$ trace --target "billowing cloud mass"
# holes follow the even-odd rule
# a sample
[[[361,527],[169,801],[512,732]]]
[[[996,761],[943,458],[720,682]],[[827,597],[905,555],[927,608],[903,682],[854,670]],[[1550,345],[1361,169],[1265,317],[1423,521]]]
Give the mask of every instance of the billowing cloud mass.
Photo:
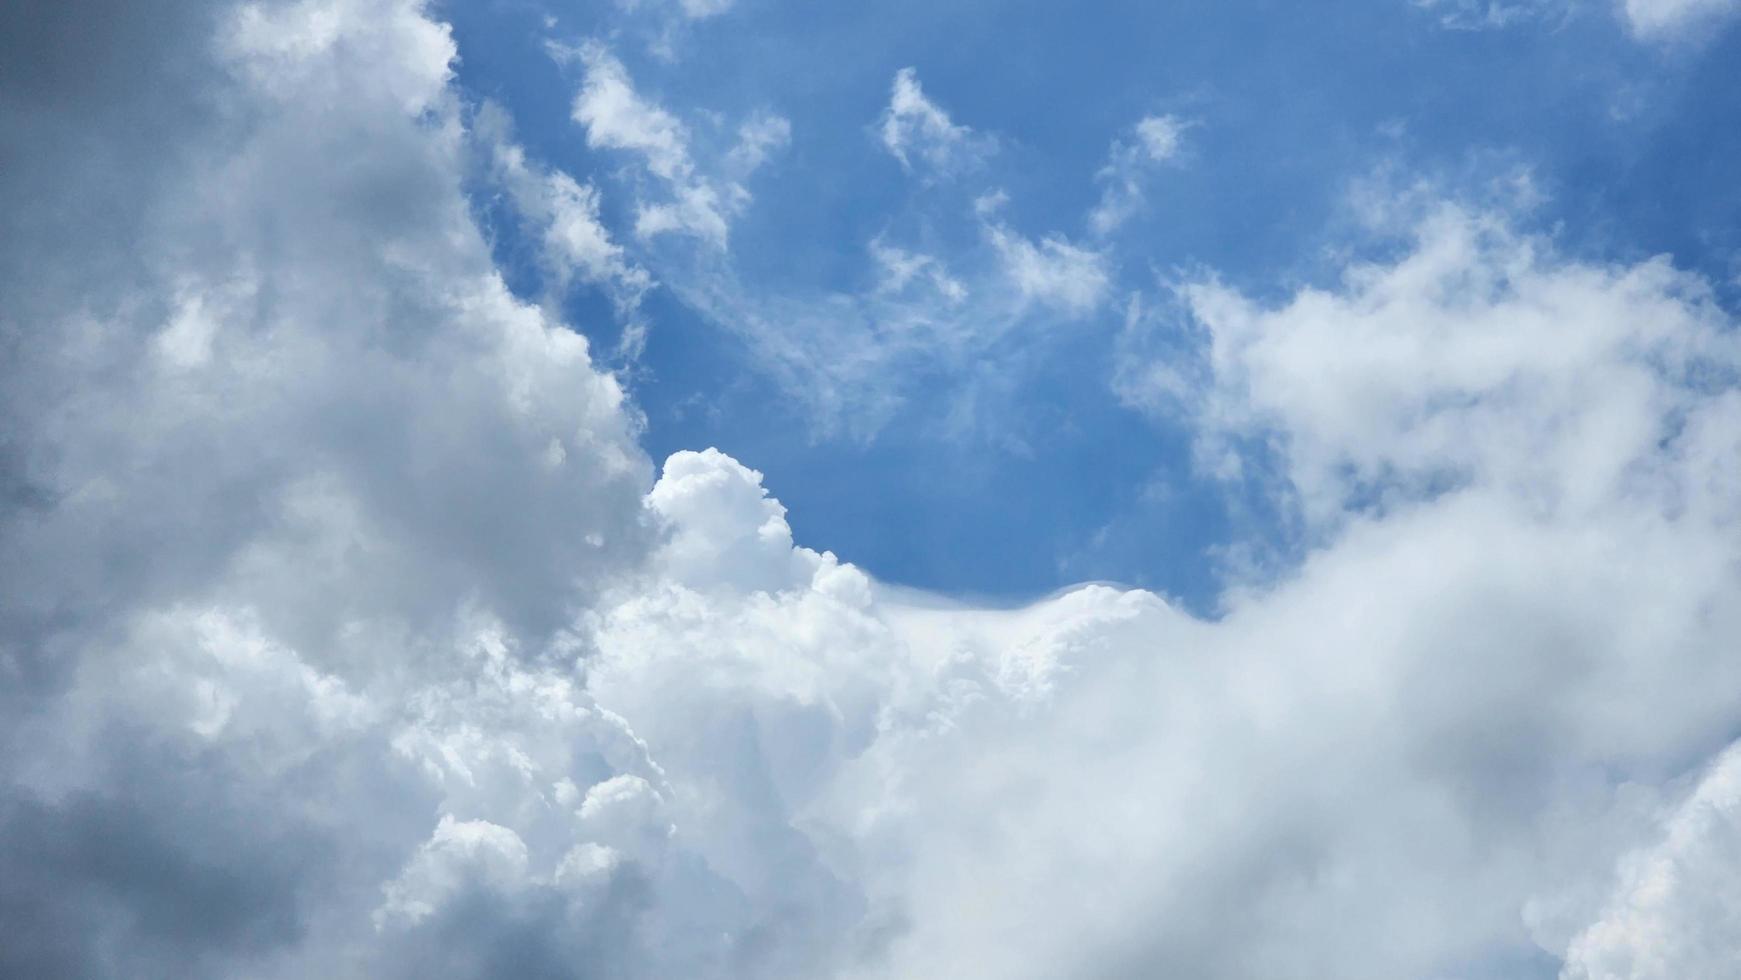
[[[1737,750],[1731,747],[1703,777],[1694,791],[1665,815],[1655,840],[1621,858],[1614,885],[1597,919],[1569,942],[1564,976],[1570,980],[1720,976],[1734,968],[1734,937],[1741,926],[1741,897],[1732,878],[1741,860],[1741,790]]]
[[[596,189],[532,161],[451,82],[455,41],[420,0],[296,0],[279,3],[4,7],[0,25],[19,84],[0,85],[0,201],[12,230],[0,244],[0,738],[0,975],[24,977],[1341,977],[1659,978],[1718,975],[1735,961],[1741,899],[1733,693],[1741,688],[1741,336],[1704,281],[1663,259],[1611,266],[1565,256],[1503,211],[1438,200],[1329,284],[1260,298],[1204,275],[1177,285],[1174,318],[1132,315],[1119,349],[1118,390],[1134,407],[1193,426],[1204,471],[1266,488],[1298,529],[1298,561],[1231,586],[1210,619],[1145,590],[1089,585],[1011,609],[885,586],[835,555],[804,548],[758,472],[716,449],[647,459],[634,407],[579,334],[506,288],[467,190],[478,179],[505,185],[557,265],[631,302],[648,280],[597,223]],[[631,152],[671,187],[704,186],[676,118],[635,96],[620,65],[593,49],[575,114],[596,146]],[[1027,301],[1086,309],[1110,289],[1094,252],[985,225]],[[968,299],[940,259],[879,241],[879,291]],[[737,131],[744,169],[791,133],[761,116]],[[955,131],[919,111],[911,135]]]

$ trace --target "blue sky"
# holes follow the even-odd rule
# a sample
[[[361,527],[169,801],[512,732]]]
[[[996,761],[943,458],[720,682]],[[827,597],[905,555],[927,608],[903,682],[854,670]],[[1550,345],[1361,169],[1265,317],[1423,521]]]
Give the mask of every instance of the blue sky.
[[[1282,536],[1272,517],[1225,502],[1225,489],[1192,475],[1188,431],[1121,404],[1112,389],[1115,339],[1133,294],[1162,302],[1169,280],[1206,271],[1264,295],[1333,278],[1337,255],[1384,247],[1357,229],[1351,199],[1363,183],[1426,181],[1475,194],[1509,178],[1531,183],[1528,227],[1553,231],[1569,251],[1609,262],[1666,254],[1711,278],[1732,303],[1741,266],[1741,192],[1729,164],[1741,151],[1741,88],[1730,80],[1741,37],[1702,21],[1669,39],[1640,41],[1620,11],[1598,4],[1528,7],[1496,26],[1473,11],[1393,2],[1066,5],[1033,3],[801,5],[745,1],[724,15],[688,20],[672,5],[543,5],[499,2],[452,5],[461,86],[508,109],[528,153],[600,186],[605,221],[661,280],[642,308],[650,339],[629,373],[652,454],[714,444],[761,469],[789,507],[800,536],[894,582],[1008,599],[1032,596],[1084,579],[1110,579],[1162,590],[1206,610],[1218,592],[1217,549],[1247,534]],[[1029,317],[992,350],[903,369],[925,380],[885,385],[900,401],[891,411],[823,417],[725,323],[680,294],[695,258],[629,232],[636,179],[622,151],[591,149],[570,111],[578,71],[551,58],[548,45],[600,40],[627,68],[637,88],[706,139],[758,111],[788,119],[791,137],[747,183],[754,200],[731,223],[729,251],[706,262],[729,269],[746,303],[820,306],[825,295],[863,291],[875,274],[867,248],[874,239],[966,259],[983,246],[970,209],[975,195],[1004,191],[1003,219],[1022,235],[1060,235],[1105,253],[1111,281],[1092,309]],[[969,172],[933,180],[905,171],[877,137],[895,73],[908,66],[951,120],[995,141],[995,150]],[[1112,143],[1147,115],[1185,121],[1178,157],[1140,175],[1145,205],[1103,240],[1085,226]],[[603,347],[622,329],[597,291],[581,286],[563,295],[571,320]],[[498,254],[531,292],[539,279],[513,221],[494,222]],[[967,397],[978,405],[971,426],[938,424]],[[838,321],[818,311],[805,330],[828,332]]]

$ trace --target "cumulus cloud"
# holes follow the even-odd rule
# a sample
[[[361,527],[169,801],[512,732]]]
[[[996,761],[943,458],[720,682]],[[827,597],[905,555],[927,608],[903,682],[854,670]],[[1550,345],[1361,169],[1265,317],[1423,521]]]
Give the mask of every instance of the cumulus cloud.
[[[945,111],[925,95],[914,67],[898,70],[893,80],[890,101],[881,118],[880,135],[884,147],[910,172],[918,163],[936,176],[949,176],[976,168],[995,148],[995,142],[965,126],[954,123]]]
[[[649,468],[618,384],[592,367],[585,340],[508,294],[461,192],[467,153],[448,79],[453,43],[415,2],[311,2],[188,8],[172,30],[135,34],[137,73],[96,74],[89,112],[71,126],[55,89],[8,94],[7,139],[30,142],[33,166],[7,172],[0,194],[56,273],[31,275],[36,259],[10,246],[0,258],[9,299],[4,317],[7,493],[0,531],[0,668],[5,674],[2,904],[10,921],[39,924],[0,945],[6,975],[387,975],[371,917],[395,880],[402,910],[470,896],[471,865],[432,870],[476,821],[514,827],[528,844],[528,875],[546,874],[542,839],[520,819],[535,807],[539,766],[580,758],[611,772],[651,774],[620,723],[591,707],[565,674],[528,665],[571,659],[570,620],[617,570],[639,566],[653,535],[640,516]],[[124,104],[137,89],[156,115],[151,127],[97,125],[110,97]],[[97,187],[118,206],[94,211],[76,203]],[[549,714],[528,719],[522,695],[544,699]],[[102,25],[105,10],[66,13]]]
[[[1207,334],[1206,387],[1185,389],[1196,398],[1206,440],[1271,431],[1283,440],[1289,477],[1311,515],[1336,514],[1358,499],[1409,499],[1461,486],[1505,482],[1533,488],[1545,506],[1590,507],[1618,492],[1662,492],[1654,447],[1726,401],[1712,398],[1705,383],[1731,384],[1737,372],[1737,349],[1705,284],[1675,271],[1664,258],[1625,268],[1557,262],[1550,243],[1517,233],[1501,215],[1441,204],[1428,210],[1411,232],[1412,251],[1395,265],[1351,265],[1342,291],[1304,290],[1281,309],[1263,308],[1212,280],[1189,283],[1180,292],[1194,322]],[[1139,404],[1163,397],[1186,364],[1138,359],[1128,364],[1125,392]]]
[[[1528,957],[1534,896],[1547,887],[1599,878],[1640,834],[1614,776],[1650,781],[1728,730],[1726,638],[1739,622],[1731,521],[1621,496],[1605,520],[1536,511],[1520,487],[1472,489],[1345,530],[1278,586],[1232,598],[1222,619],[1200,621],[1149,593],[1088,586],[1021,610],[980,609],[881,588],[829,556],[794,548],[780,508],[765,497],[757,475],[715,452],[674,457],[650,500],[675,530],[661,558],[663,585],[634,590],[599,619],[590,690],[631,717],[672,780],[680,828],[712,824],[725,853],[752,839],[787,838],[780,873],[804,882],[809,908],[844,917],[806,926],[856,950],[835,967],[843,976],[1143,974],[1162,964],[1202,977],[1459,975],[1496,956]],[[1702,454],[1665,447],[1664,466],[1703,486]],[[1691,925],[1726,951],[1722,917]],[[693,719],[709,719],[730,741],[698,736]],[[1718,443],[1733,455],[1740,433],[1730,428]]]
[[[64,13],[115,32],[130,70],[63,71],[89,53],[77,45],[37,52],[54,70],[1,93],[6,145],[33,151],[0,177],[0,203],[29,242],[0,241],[0,394],[9,423],[0,456],[0,919],[0,974],[26,976],[1058,977],[1151,975],[1379,978],[1467,974],[1540,945],[1574,977],[1682,975],[1733,960],[1734,755],[1685,771],[1732,736],[1741,614],[1741,419],[1735,325],[1700,281],[1661,260],[1609,267],[1566,258],[1501,215],[1448,204],[1423,211],[1403,247],[1277,302],[1206,280],[1185,284],[1168,383],[1135,317],[1121,378],[1132,404],[1191,415],[1207,441],[1269,469],[1311,534],[1287,573],[1230,590],[1213,620],[1140,590],[1084,586],[1021,608],[987,608],[884,586],[833,554],[805,549],[757,472],[717,450],[673,454],[654,480],[631,408],[580,336],[506,290],[464,192],[474,139],[449,78],[453,41],[417,0],[301,0],[177,9],[172,31],[117,7]],[[940,281],[920,251],[891,251],[882,265],[901,291]],[[1069,246],[1005,235],[1011,248],[1068,267]],[[1036,286],[1031,301],[1080,305],[1099,292]]]
[[[1693,792],[1664,816],[1657,841],[1626,854],[1618,864],[1613,887],[1597,918],[1570,942],[1562,975],[1563,980],[1657,980],[1661,978],[1723,975],[1735,963],[1735,936],[1741,929],[1741,889],[1736,888],[1736,871],[1741,868],[1741,750],[1730,748],[1704,775]]]
[[[1157,165],[1175,160],[1182,150],[1184,134],[1192,124],[1173,115],[1147,116],[1136,124],[1125,138],[1114,140],[1108,154],[1108,161],[1096,175],[1096,181],[1102,185],[1102,196],[1089,215],[1089,227],[1097,235],[1108,235],[1140,210],[1145,203],[1144,184],[1147,174]]]
[[[1143,593],[1087,588],[1019,613],[887,606],[883,614],[919,662],[934,664],[933,706],[908,734],[879,738],[837,789],[838,818],[865,821],[865,840],[880,841],[873,888],[911,923],[887,951],[892,974],[1133,975],[1162,962],[1195,976],[1457,975],[1492,956],[1527,950],[1522,911],[1543,882],[1584,881],[1633,835],[1618,776],[1650,784],[1729,735],[1728,709],[1708,685],[1741,613],[1734,565],[1738,498],[1729,477],[1741,455],[1733,326],[1698,281],[1659,261],[1614,269],[1566,261],[1498,216],[1445,206],[1421,217],[1413,248],[1400,258],[1350,267],[1342,284],[1265,308],[1219,285],[1185,291],[1209,350],[1194,383],[1211,386],[1202,423],[1270,455],[1310,531],[1306,561],[1277,583],[1230,595],[1222,619],[1203,623]],[[1694,925],[1719,956],[1735,951],[1721,915]],[[986,901],[986,880],[1047,883],[1003,901]],[[1362,922],[1358,937],[1335,928],[1337,920]]]

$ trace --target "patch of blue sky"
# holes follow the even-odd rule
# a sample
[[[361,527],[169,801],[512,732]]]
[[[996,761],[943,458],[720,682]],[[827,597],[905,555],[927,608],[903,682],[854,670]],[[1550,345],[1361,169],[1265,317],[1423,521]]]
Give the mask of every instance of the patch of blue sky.
[[[892,583],[1010,599],[1090,578],[1149,586],[1211,612],[1229,553],[1258,540],[1285,557],[1288,521],[1251,488],[1231,488],[1194,470],[1188,424],[1141,414],[1121,402],[1110,380],[1130,296],[1164,307],[1167,282],[1210,273],[1262,300],[1333,280],[1349,258],[1397,246],[1360,225],[1353,201],[1362,182],[1430,181],[1457,194],[1528,196],[1524,224],[1579,258],[1620,262],[1665,252],[1718,284],[1720,300],[1735,302],[1741,270],[1741,84],[1741,30],[1666,43],[1637,40],[1605,2],[1556,7],[1554,15],[1447,25],[1445,10],[1394,0],[1196,4],[1011,2],[820,4],[742,0],[720,15],[687,20],[671,5],[502,3],[448,5],[463,57],[457,69],[466,91],[506,106],[528,156],[599,187],[602,223],[659,284],[641,303],[649,340],[630,376],[652,455],[713,444],[763,471],[804,542],[833,550]],[[603,42],[645,96],[680,120],[717,157],[743,121],[768,112],[790,121],[790,141],[741,182],[752,200],[732,217],[724,252],[676,235],[636,238],[634,205],[647,180],[629,153],[591,146],[570,112],[582,69],[550,57],[548,43]],[[950,305],[943,294],[893,305],[878,298],[877,245],[936,260],[935,270],[978,295],[1015,288],[996,276],[995,228],[1041,249],[1048,238],[1102,257],[1107,283],[1095,301],[1046,310],[1033,303],[975,301],[925,327],[944,338],[852,367],[871,337],[894,337],[896,312]],[[878,131],[897,71],[912,66],[928,100],[984,142],[971,161],[939,171],[902,167]],[[1141,206],[1102,236],[1091,226],[1112,144],[1151,115],[1185,121],[1177,157],[1140,174]],[[615,348],[623,324],[602,293],[572,289],[564,311],[602,350]],[[536,253],[508,214],[492,215],[499,256],[518,291],[537,290]],[[794,370],[755,338],[757,317],[812,365]],[[829,412],[818,407],[844,386],[860,393]],[[974,202],[996,192],[1003,202],[988,214]]]

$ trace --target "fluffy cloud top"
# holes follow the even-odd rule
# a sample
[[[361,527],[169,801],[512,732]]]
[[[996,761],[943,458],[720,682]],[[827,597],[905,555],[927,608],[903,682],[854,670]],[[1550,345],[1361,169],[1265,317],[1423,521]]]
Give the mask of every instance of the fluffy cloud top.
[[[1698,279],[1661,260],[1615,267],[1570,260],[1499,214],[1448,204],[1421,213],[1401,248],[1274,302],[1205,279],[1181,287],[1185,329],[1133,318],[1120,379],[1131,402],[1193,419],[1206,459],[1268,476],[1307,533],[1297,565],[1230,591],[1212,620],[1144,591],[1092,585],[1009,610],[885,587],[834,555],[803,548],[758,473],[717,450],[673,454],[655,480],[631,405],[579,335],[506,289],[465,190],[481,157],[577,274],[632,288],[635,267],[600,233],[583,184],[536,166],[466,110],[449,81],[454,43],[418,0],[299,0],[178,9],[167,28],[124,9],[54,11],[115,31],[139,62],[80,75],[81,47],[43,52],[83,88],[0,92],[6,145],[32,151],[0,178],[0,202],[23,235],[0,243],[0,405],[0,708],[0,973],[10,976],[668,977],[1459,976],[1545,949],[1571,978],[1694,976],[1733,961],[1737,929],[1733,637],[1741,634],[1741,405],[1736,327]],[[600,145],[629,150],[670,187],[708,187],[674,117],[635,96],[620,66],[593,50],[576,113]],[[1030,301],[1087,309],[1106,293],[1095,252],[984,225]],[[885,290],[949,289],[935,259],[887,247]],[[766,119],[740,131],[744,161],[788,137]]]
[[[1654,496],[1728,515],[1697,479],[1678,484],[1674,467],[1690,460],[1661,456],[1664,441],[1728,427],[1741,351],[1703,283],[1678,273],[1662,258],[1632,267],[1603,268],[1555,261],[1550,243],[1518,235],[1498,216],[1443,205],[1419,220],[1410,254],[1396,264],[1350,266],[1342,293],[1306,289],[1278,310],[1259,307],[1211,280],[1186,286],[1181,296],[1207,335],[1206,389],[1185,388],[1203,415],[1205,439],[1270,432],[1280,437],[1292,484],[1312,516],[1326,518],[1359,501],[1405,501],[1462,487],[1499,485],[1534,496],[1538,507],[1588,512],[1621,496]],[[1128,394],[1142,402],[1178,389],[1180,362],[1131,361]],[[1721,466],[1720,454],[1698,464]]]
[[[1704,776],[1694,791],[1664,815],[1659,839],[1620,859],[1615,884],[1596,921],[1577,935],[1569,945],[1563,977],[1567,980],[1595,980],[1719,976],[1733,967],[1735,950],[1732,938],[1741,927],[1741,892],[1733,886],[1732,876],[1741,863],[1741,754],[1731,747]]]

